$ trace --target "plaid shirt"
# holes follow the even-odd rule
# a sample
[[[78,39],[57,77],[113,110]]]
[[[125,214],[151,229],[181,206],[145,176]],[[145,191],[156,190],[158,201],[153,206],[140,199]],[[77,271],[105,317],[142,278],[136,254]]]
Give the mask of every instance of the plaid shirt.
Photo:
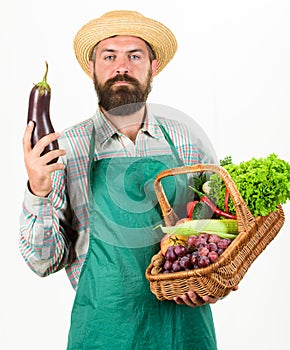
[[[105,158],[118,157],[147,157],[158,155],[171,154],[171,150],[159,126],[159,122],[169,134],[184,165],[192,165],[198,163],[215,162],[214,156],[206,151],[200,137],[193,137],[192,130],[181,123],[171,119],[158,117],[158,121],[148,108],[148,118],[140,130],[134,143],[128,138],[117,131],[105,118],[98,109],[94,117],[64,131],[59,141],[60,147],[66,150],[66,155],[59,160],[66,165],[65,170],[52,173],[53,188],[50,194],[45,198],[34,196],[27,188],[24,195],[23,208],[20,219],[20,230],[19,245],[21,253],[29,267],[40,276],[46,276],[65,267],[69,280],[76,290],[81,270],[87,254],[89,242],[88,184],[87,179],[87,173],[89,157],[90,141],[94,125],[96,131],[95,144],[95,157],[100,160]],[[75,249],[69,249],[72,243]],[[70,253],[74,251],[74,256]]]

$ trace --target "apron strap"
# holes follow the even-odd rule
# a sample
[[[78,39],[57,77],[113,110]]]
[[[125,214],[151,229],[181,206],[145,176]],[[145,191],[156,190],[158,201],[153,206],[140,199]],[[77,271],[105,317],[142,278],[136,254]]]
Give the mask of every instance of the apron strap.
[[[178,152],[174,144],[172,139],[169,134],[166,130],[164,126],[161,123],[158,117],[155,116],[155,120],[156,119],[161,130],[172,151],[173,154],[177,162],[180,166],[183,166],[184,164],[180,157]]]

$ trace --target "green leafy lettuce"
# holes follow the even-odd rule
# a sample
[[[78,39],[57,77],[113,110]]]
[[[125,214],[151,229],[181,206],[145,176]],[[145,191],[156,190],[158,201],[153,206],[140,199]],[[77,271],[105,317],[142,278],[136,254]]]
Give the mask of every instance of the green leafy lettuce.
[[[290,163],[278,158],[276,154],[272,153],[267,157],[258,159],[254,158],[236,165],[230,162],[225,162],[224,168],[228,171],[243,199],[251,212],[253,216],[266,216],[271,212],[276,210],[278,204],[285,204],[290,197]],[[225,184],[218,174],[213,174],[210,178],[210,189],[209,196],[217,205],[220,209],[225,210],[224,200],[226,192]],[[230,212],[235,214],[235,208],[231,199],[229,199],[228,206]]]

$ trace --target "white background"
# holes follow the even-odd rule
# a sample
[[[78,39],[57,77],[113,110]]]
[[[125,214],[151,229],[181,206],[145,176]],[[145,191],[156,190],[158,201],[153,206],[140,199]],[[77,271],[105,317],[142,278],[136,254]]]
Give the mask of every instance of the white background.
[[[149,101],[174,107],[192,116],[208,134],[220,159],[230,154],[236,163],[253,157],[263,157],[273,152],[283,159],[290,161],[289,142],[290,84],[290,2],[286,0],[244,0],[142,1],[53,0],[44,2],[38,0],[8,1],[0,0],[0,10],[1,62],[0,66],[1,156],[1,252],[0,349],[61,350],[65,348],[74,293],[63,271],[44,279],[39,278],[28,269],[19,253],[17,240],[19,225],[18,221],[26,178],[23,161],[21,140],[26,123],[28,96],[33,84],[41,80],[44,70],[44,61],[48,60],[50,67],[48,79],[52,89],[51,114],[57,132],[92,115],[96,107],[96,98],[91,82],[78,65],[73,53],[72,44],[75,33],[83,24],[107,11],[118,9],[136,10],[169,26],[176,35],[179,45],[178,52],[170,64],[155,80]],[[272,349],[289,350],[290,305],[289,298],[289,223],[290,207],[288,202],[285,206],[286,223],[276,238],[255,262],[240,285],[239,291],[232,293],[224,300],[213,306],[219,350]]]

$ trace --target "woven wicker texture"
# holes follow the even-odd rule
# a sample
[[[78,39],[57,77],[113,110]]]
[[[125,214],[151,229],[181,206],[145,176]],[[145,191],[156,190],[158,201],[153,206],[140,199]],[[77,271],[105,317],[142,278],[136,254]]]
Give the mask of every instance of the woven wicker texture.
[[[246,205],[229,174],[223,167],[215,165],[198,164],[194,166],[187,166],[166,170],[157,175],[155,182],[155,191],[164,217],[164,221],[167,226],[171,226],[175,224],[178,218],[169,203],[164,192],[161,181],[165,176],[173,176],[181,174],[207,171],[217,173],[223,180],[229,192],[235,206],[238,224],[238,228],[239,234],[231,244],[218,259],[218,261],[204,268],[165,274],[152,274],[152,269],[161,262],[162,258],[161,250],[157,255],[153,256],[150,264],[146,270],[145,276],[150,282],[150,288],[159,300],[171,300],[175,297],[181,295],[185,292],[192,290],[201,296],[212,295],[212,296],[223,297],[229,294],[234,287],[238,285],[254,261],[277,235],[284,223],[285,217],[281,206],[277,206],[277,211],[271,213],[267,216],[263,217],[254,217]]]

